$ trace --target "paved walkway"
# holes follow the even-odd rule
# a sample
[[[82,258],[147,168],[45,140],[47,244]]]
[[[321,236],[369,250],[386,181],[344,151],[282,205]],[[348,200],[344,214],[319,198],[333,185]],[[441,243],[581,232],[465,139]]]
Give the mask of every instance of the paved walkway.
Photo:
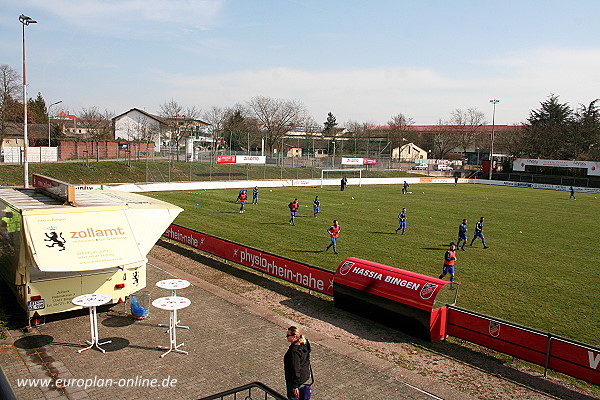
[[[254,381],[260,381],[281,393],[285,393],[282,359],[288,345],[285,337],[287,325],[297,324],[267,309],[248,302],[240,297],[153,259],[153,265],[148,267],[147,288],[153,299],[170,294],[154,285],[158,281],[176,276],[189,280],[193,285],[177,293],[191,299],[192,305],[179,313],[182,324],[189,325],[190,330],[177,329],[178,341],[186,344],[182,347],[189,355],[172,353],[160,358],[164,350],[157,349],[156,345],[169,345],[169,336],[156,324],[168,322],[168,312],[152,308],[149,320],[133,320],[123,304],[99,311],[99,338],[112,340],[112,344],[105,345],[106,354],[93,350],[76,353],[90,336],[88,311],[70,313],[50,322],[28,335],[12,332],[13,337],[0,346],[0,363],[18,399],[104,399],[108,400],[131,399],[196,399]],[[313,346],[312,358],[316,381],[314,388],[314,399],[424,399],[470,399],[465,393],[454,392],[444,385],[426,379],[320,333],[304,329]],[[76,379],[81,386],[88,380],[89,387],[68,386],[63,389],[16,386],[19,378]],[[158,387],[148,387],[147,381],[156,378]]]

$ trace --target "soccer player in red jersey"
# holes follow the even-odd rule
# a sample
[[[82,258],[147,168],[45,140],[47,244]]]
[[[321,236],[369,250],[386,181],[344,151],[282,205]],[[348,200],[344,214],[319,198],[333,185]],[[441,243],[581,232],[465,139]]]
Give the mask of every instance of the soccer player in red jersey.
[[[294,201],[290,203],[289,202],[288,208],[289,206],[291,216],[290,221],[289,221],[291,225],[295,226],[295,219],[296,213],[299,207],[298,199],[294,199]]]
[[[341,229],[339,224],[337,220],[333,220],[333,225],[328,228],[327,231],[329,234],[331,239],[331,243],[327,246],[326,251],[331,247],[333,247],[333,250],[335,254],[339,254],[337,252],[337,239],[339,235]]]

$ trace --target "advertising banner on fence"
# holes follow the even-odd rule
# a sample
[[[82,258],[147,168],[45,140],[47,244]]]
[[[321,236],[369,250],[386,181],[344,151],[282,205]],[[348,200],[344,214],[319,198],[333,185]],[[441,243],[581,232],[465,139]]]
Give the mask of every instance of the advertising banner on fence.
[[[448,321],[447,334],[462,339],[499,351],[542,366],[546,365],[551,369],[600,385],[600,349],[585,345],[563,338],[556,337],[547,333],[499,320],[455,307],[450,307],[448,311]]]
[[[239,156],[231,155],[217,155],[217,163],[224,163],[247,164],[266,164],[266,156],[259,156],[237,155]]]
[[[538,159],[532,159],[516,158],[513,162],[513,171],[525,171],[525,167],[528,165],[536,166],[549,167],[580,168],[586,168],[588,175],[600,175],[600,163],[592,161],[582,161]]]
[[[341,161],[342,166],[343,165],[375,165],[377,160],[376,159],[368,158],[351,158],[343,157]]]
[[[177,225],[172,223],[163,236],[223,258],[249,267],[258,271],[325,294],[333,295],[333,283],[334,273],[320,268],[282,257],[220,238]]]

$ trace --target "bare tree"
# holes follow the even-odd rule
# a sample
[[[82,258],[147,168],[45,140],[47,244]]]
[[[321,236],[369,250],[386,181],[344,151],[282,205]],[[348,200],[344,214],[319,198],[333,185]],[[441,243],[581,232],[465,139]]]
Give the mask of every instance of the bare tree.
[[[343,124],[346,130],[346,136],[354,140],[351,145],[351,149],[346,149],[356,155],[360,152],[364,152],[368,155],[370,152],[370,140],[373,134],[374,123],[370,122],[347,121]],[[343,141],[340,150],[343,151]]]
[[[196,109],[195,106],[185,108],[173,99],[160,105],[159,116],[165,119],[169,127],[166,133],[165,131],[167,140],[178,149],[181,141],[184,137],[189,136],[191,128],[196,125],[197,120],[200,117],[201,111]],[[179,152],[177,150],[176,155],[177,160],[179,160]]]
[[[0,64],[0,137],[4,137],[5,130],[11,123],[15,123],[17,121],[20,108],[18,106],[22,106],[17,99],[20,93],[20,75],[7,64]]]
[[[111,138],[111,131],[112,127],[111,122],[114,113],[110,111],[106,110],[102,112],[96,107],[94,106],[89,108],[84,108],[78,113],[79,117],[79,125],[86,133],[86,137],[96,144],[96,161],[99,161],[99,142],[106,140]]]
[[[224,126],[227,116],[227,110],[219,107],[213,106],[207,111],[202,114],[202,119],[211,125],[211,129],[212,141],[213,145],[211,147],[216,147],[218,142],[222,140],[223,136]]]
[[[434,127],[430,137],[431,142],[430,144],[430,148],[433,149],[433,154],[434,158],[441,159],[445,158],[446,154],[456,147],[457,138],[456,131],[453,129],[448,130],[447,126],[448,124],[440,119],[436,127]]]
[[[406,142],[416,142],[416,135],[412,132],[408,128],[414,124],[413,119],[405,116],[401,113],[391,117],[391,118],[387,123],[389,130],[388,129],[389,134],[387,138],[390,143],[391,147],[400,147]]]
[[[475,108],[468,108],[467,110],[457,109],[452,112],[451,117],[447,124],[451,126],[454,130],[454,135],[456,142],[463,152],[463,154],[467,152],[467,149],[476,143],[483,134],[483,127],[487,122],[485,119],[485,114]]]
[[[258,122],[260,128],[265,137],[268,149],[272,151],[275,144],[286,132],[302,125],[302,122],[306,119],[307,111],[303,104],[295,101],[280,99],[276,99],[260,96],[256,96],[249,100],[247,104],[252,115]]]

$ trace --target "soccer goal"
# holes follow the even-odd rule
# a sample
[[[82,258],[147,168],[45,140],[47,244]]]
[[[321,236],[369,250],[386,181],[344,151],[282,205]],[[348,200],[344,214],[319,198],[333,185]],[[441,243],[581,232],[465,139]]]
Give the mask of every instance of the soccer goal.
[[[359,177],[359,187],[363,186],[362,185],[362,171],[365,169],[322,169],[321,172],[321,188],[323,187],[323,183],[324,179],[333,179],[337,178],[341,179],[344,176],[350,175],[351,178]],[[352,172],[352,175],[348,174]]]

